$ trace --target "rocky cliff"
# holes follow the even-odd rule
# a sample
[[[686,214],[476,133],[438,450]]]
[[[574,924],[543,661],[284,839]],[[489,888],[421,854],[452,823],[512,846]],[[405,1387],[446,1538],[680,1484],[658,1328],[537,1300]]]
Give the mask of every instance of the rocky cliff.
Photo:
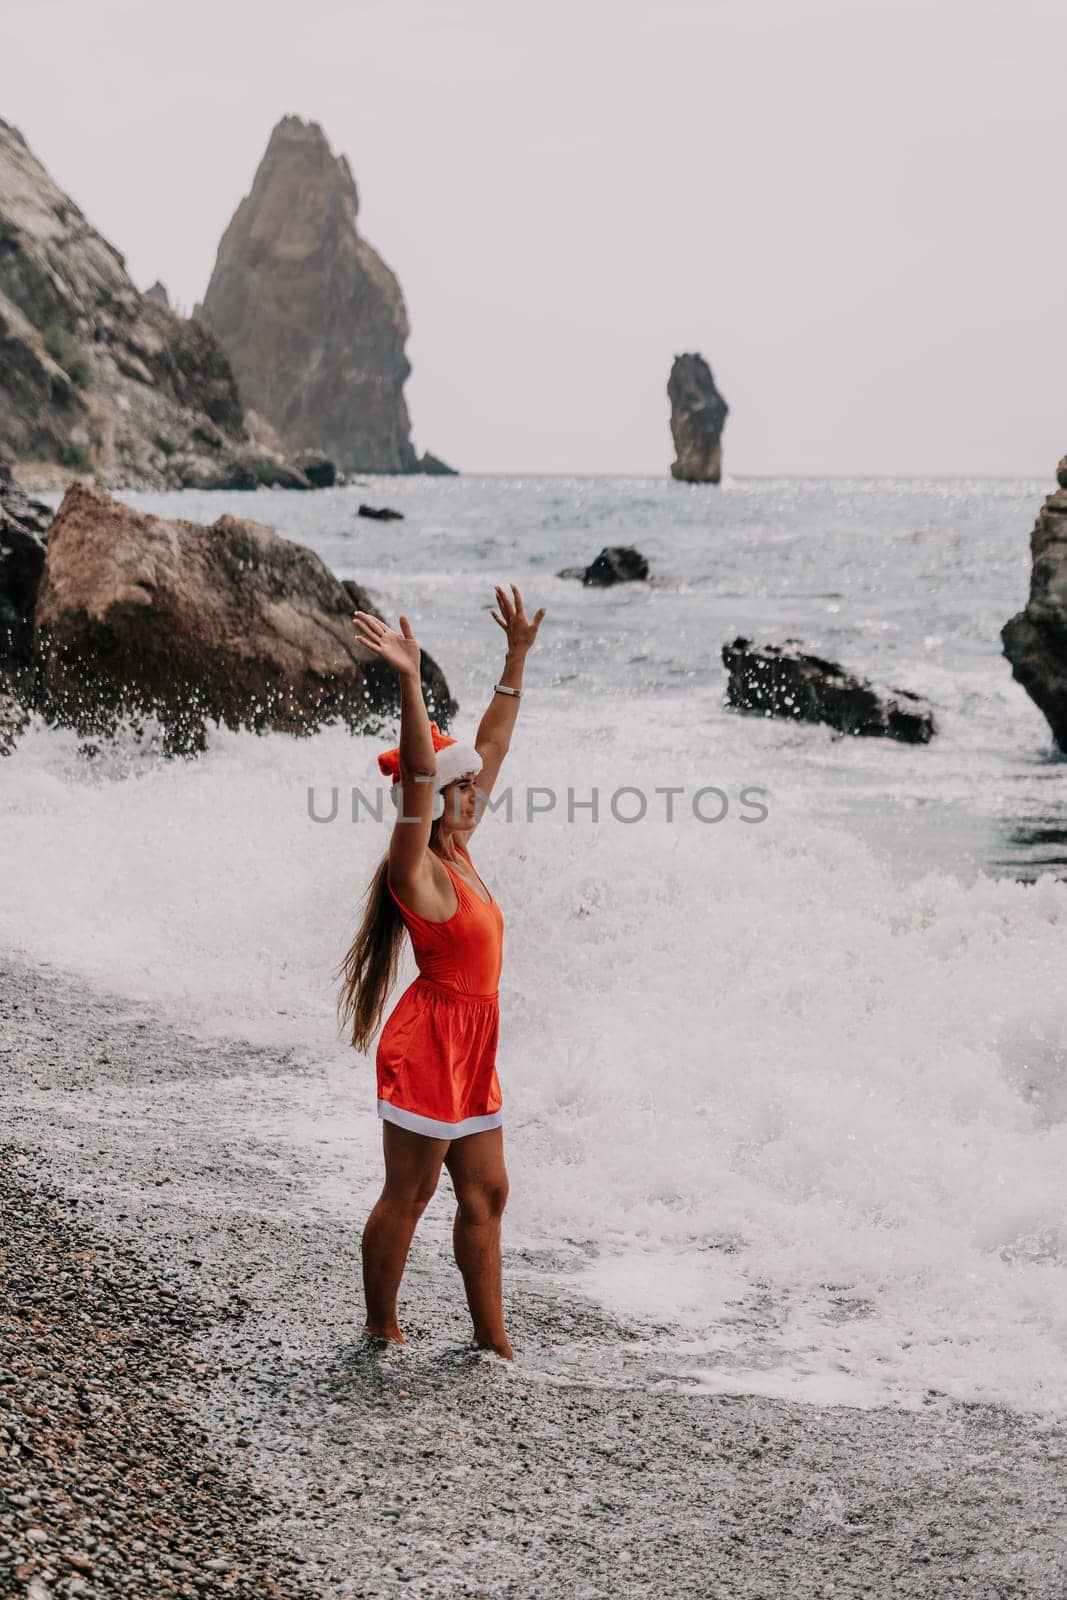
[[[403,387],[411,369],[404,351],[410,325],[398,279],[357,231],[358,192],[346,158],[334,155],[320,126],[290,115],[276,125],[247,197],[241,202],[220,243],[214,270],[199,315],[216,331],[234,367],[244,402],[270,424],[289,451],[321,449],[345,471],[411,472],[432,469],[415,455]]]
[[[722,468],[722,434],[729,407],[717,389],[709,366],[701,355],[693,353],[676,357],[669,377],[668,394],[671,404],[671,430],[677,458],[671,465],[671,476],[682,481],[720,483]]]
[[[1067,753],[1067,456],[1060,461],[1057,471],[1058,489],[1046,498],[1031,535],[1031,588],[1025,608],[1006,623],[1000,633],[1005,654],[1011,663],[1014,678],[1024,687],[1047,720],[1058,748]]]
[[[158,295],[142,296],[128,276],[122,256],[89,223],[71,199],[58,188],[18,131],[0,120],[0,443],[21,466],[24,481],[63,482],[73,471],[93,473],[101,483],[166,487],[211,480],[218,466],[246,443],[235,377],[219,341],[205,324],[176,317]]]

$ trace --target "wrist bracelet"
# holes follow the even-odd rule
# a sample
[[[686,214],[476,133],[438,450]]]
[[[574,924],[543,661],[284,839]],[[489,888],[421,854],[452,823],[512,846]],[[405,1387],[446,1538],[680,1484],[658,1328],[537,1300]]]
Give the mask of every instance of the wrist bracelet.
[[[494,692],[498,692],[518,698],[522,697],[522,691],[518,689],[505,686],[499,683],[494,686]]]

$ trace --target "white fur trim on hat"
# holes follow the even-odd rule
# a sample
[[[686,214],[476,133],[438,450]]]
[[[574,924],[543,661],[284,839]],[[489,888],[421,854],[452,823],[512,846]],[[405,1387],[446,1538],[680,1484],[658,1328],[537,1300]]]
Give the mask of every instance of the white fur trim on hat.
[[[483,765],[482,758],[474,747],[456,742],[435,751],[436,772],[433,785],[434,799],[431,815],[435,819],[442,815],[444,808],[442,789],[468,772],[480,773]],[[391,786],[390,796],[399,812],[402,790],[402,784],[398,778]]]
[[[483,763],[481,756],[473,747],[457,742],[437,751],[435,757],[436,762],[435,793],[468,772],[480,773]]]

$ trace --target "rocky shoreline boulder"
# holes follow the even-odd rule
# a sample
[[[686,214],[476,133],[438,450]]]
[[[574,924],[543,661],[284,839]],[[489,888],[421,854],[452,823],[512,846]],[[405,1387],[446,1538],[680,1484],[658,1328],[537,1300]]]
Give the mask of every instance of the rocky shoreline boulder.
[[[932,707],[920,697],[906,690],[877,687],[847,672],[839,663],[801,652],[793,639],[781,645],[757,643],[741,635],[722,647],[722,659],[728,673],[727,705],[742,711],[828,724],[849,735],[888,737],[902,742],[927,744],[937,731]]]
[[[1011,618],[1000,631],[1004,653],[1012,665],[1012,673],[1047,719],[1057,747],[1067,754],[1067,457],[1062,458],[1057,469],[1058,489],[1046,498],[1031,535],[1031,588],[1025,608]]]
[[[376,731],[400,712],[395,676],[359,643],[352,621],[352,595],[313,552],[257,522],[224,515],[209,527],[143,514],[84,484],[69,487],[50,530],[36,609],[37,709],[50,721],[73,727],[85,735],[108,736],[122,717],[158,716],[168,754],[192,753],[204,748],[208,721],[236,728],[306,733],[337,719],[354,729]],[[430,716],[446,727],[457,709],[437,666],[424,654],[424,684]]]
[[[670,424],[677,459],[671,465],[671,476],[680,481],[719,484],[722,473],[722,435],[729,407],[717,389],[708,363],[699,353],[689,353],[675,357],[666,390],[672,406]]]
[[[0,462],[0,754],[8,754],[26,723],[28,705],[33,701],[35,676],[34,623],[37,596],[45,562],[45,536],[53,516],[48,507],[27,497],[13,482],[10,466]]]

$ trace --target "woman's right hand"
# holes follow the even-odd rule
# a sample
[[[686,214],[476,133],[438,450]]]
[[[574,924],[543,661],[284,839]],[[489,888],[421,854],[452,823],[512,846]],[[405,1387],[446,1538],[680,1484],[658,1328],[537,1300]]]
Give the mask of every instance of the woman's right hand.
[[[401,614],[399,618],[401,633],[395,632],[379,619],[370,614],[358,611],[353,614],[360,642],[395,669],[399,676],[411,675],[418,681],[420,674],[420,648],[412,633],[410,623],[406,615]]]

